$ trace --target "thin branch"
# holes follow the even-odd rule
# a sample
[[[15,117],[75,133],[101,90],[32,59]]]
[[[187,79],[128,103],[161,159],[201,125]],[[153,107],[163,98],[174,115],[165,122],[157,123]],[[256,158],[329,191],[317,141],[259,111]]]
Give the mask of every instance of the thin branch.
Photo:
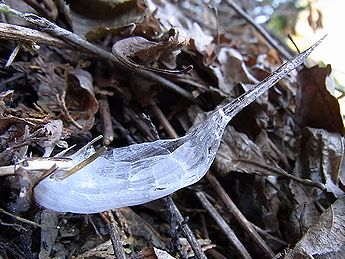
[[[275,254],[272,250],[265,242],[256,231],[251,224],[240,211],[232,200],[218,181],[215,176],[208,172],[206,176],[213,189],[214,189],[222,200],[229,213],[232,215],[237,222],[248,234],[257,244],[260,249],[268,256],[273,258]]]
[[[15,58],[19,52],[20,49],[22,45],[22,43],[18,43],[17,45],[12,52],[7,61],[5,65],[6,68],[10,66],[13,62]]]
[[[183,232],[194,252],[196,257],[200,259],[207,259],[207,257],[198,243],[193,233],[189,227],[188,224],[186,224],[185,220],[175,204],[171,196],[168,196],[161,199],[164,201],[165,205],[170,213],[171,225],[172,228],[176,229],[180,228]]]
[[[114,251],[115,257],[115,258],[120,259],[126,259],[126,256],[122,245],[120,240],[120,236],[118,230],[117,224],[111,211],[106,212],[100,213],[100,215],[104,221],[107,225],[112,243]]]
[[[66,92],[64,91],[61,97],[59,94],[56,94],[56,97],[60,108],[62,113],[69,122],[74,125],[77,129],[82,130],[83,130],[83,128],[80,124],[76,122],[72,116],[70,114],[68,110],[65,102],[65,98]]]
[[[106,147],[102,147],[94,153],[89,157],[78,164],[67,171],[64,172],[63,179],[64,179],[70,176],[80,170],[86,166],[91,163],[105,152],[107,149]]]
[[[12,40],[32,44],[45,45],[59,47],[57,48],[78,49],[73,45],[69,44],[60,39],[53,37],[47,33],[31,29],[21,26],[4,23],[0,22],[0,39],[8,40]]]
[[[168,120],[159,107],[153,100],[150,107],[158,121],[159,121],[165,130],[168,135],[173,138],[178,138],[178,135]]]
[[[103,127],[103,145],[107,146],[113,141],[114,137],[114,133],[112,121],[108,99],[105,95],[104,97],[102,97],[98,100],[99,104],[99,108],[100,116],[102,121]]]
[[[252,258],[246,249],[241,242],[237,237],[233,231],[222,217],[214,207],[208,200],[204,193],[205,192],[200,191],[195,193],[197,194],[196,195],[198,199],[199,199],[203,206],[209,213],[216,222],[228,239],[236,249],[242,257],[247,259]]]
[[[323,190],[327,189],[325,185],[319,182],[314,181],[307,179],[303,179],[290,174],[281,168],[272,166],[255,161],[247,159],[238,159],[237,161],[244,163],[247,163],[263,169],[277,176],[281,176],[295,181],[308,186],[315,187],[323,191]]]
[[[24,223],[32,225],[36,227],[42,228],[45,227],[37,223],[23,218],[15,215],[2,209],[1,207],[0,209],[0,213],[2,213],[9,216],[14,218],[15,219]]]

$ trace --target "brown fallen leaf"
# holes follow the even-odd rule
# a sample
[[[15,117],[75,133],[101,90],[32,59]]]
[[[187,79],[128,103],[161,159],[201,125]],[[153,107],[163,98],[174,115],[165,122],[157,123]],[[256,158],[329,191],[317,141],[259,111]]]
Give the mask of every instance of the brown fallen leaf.
[[[163,241],[163,237],[159,234],[155,228],[151,225],[143,218],[139,215],[134,212],[131,208],[125,207],[127,208],[121,208],[116,210],[117,216],[121,218],[121,221],[129,236],[123,240],[127,243],[132,244],[134,239],[137,245],[144,241],[144,246],[151,245],[155,247],[163,249],[167,249],[166,245]],[[148,244],[147,240],[150,240]]]
[[[73,31],[81,37],[85,37],[89,40],[97,40],[109,34],[113,34],[118,35],[128,30],[132,33],[136,25],[136,23],[142,20],[147,8],[146,4],[144,0],[115,0],[101,1],[97,0],[85,1],[80,1],[70,0],[70,9]]]
[[[301,163],[300,177],[308,178],[315,181],[323,182],[326,186],[328,192],[332,192],[336,197],[345,193],[338,187],[344,186],[345,180],[344,144],[344,138],[338,133],[332,133],[322,129],[305,128],[302,134],[301,143],[300,159]]]
[[[300,143],[300,150],[295,163],[295,167],[293,173],[297,177],[309,179],[324,184],[327,192],[332,193],[336,198],[344,195],[343,185],[345,168],[344,159],[344,138],[338,133],[332,133],[322,129],[315,129],[307,127],[303,131]],[[289,188],[294,198],[295,204],[290,213],[289,237],[298,237],[306,231],[312,225],[316,223],[320,214],[318,207],[320,202],[327,204],[325,197],[322,192],[308,186],[299,185],[294,182],[289,182]]]
[[[79,129],[85,131],[89,130],[93,125],[95,115],[98,110],[98,102],[94,95],[93,84],[93,78],[91,74],[85,70],[78,68],[74,68],[68,65],[62,65],[50,63],[44,65],[40,63],[41,67],[45,74],[39,76],[40,81],[37,93],[39,98],[37,102],[41,108],[45,110],[55,118],[61,118],[60,114],[62,114],[63,119],[71,123]]]
[[[155,16],[156,12],[155,11],[150,14],[144,14],[131,22],[121,25],[117,28],[115,25],[111,26],[101,26],[100,27],[98,23],[95,28],[91,29],[86,33],[85,37],[90,41],[95,41],[109,34],[123,36],[142,36],[146,38],[151,39],[158,36],[158,34],[162,32],[161,26],[158,20]]]
[[[83,131],[86,131],[92,128],[94,121],[94,117],[99,107],[97,99],[95,98],[93,86],[93,78],[91,74],[85,70],[77,68],[72,70],[67,74],[66,81],[67,85],[65,102],[68,109],[70,113],[73,118],[78,124],[82,126]]]
[[[298,84],[298,90],[296,98],[296,105],[295,118],[297,123],[302,129],[307,126],[315,128],[322,128],[332,132],[337,132],[343,135],[344,133],[344,126],[343,124],[338,101],[335,97],[331,95],[327,89],[325,82],[326,78],[330,75],[332,66],[328,65],[324,68],[317,66],[310,68],[304,68],[299,72],[297,80]]]
[[[334,202],[320,217],[317,224],[313,225],[296,245],[294,249],[289,251],[285,256],[284,259],[301,258],[317,258],[324,259],[328,258],[337,259],[344,258],[345,250],[345,200],[343,196]]]
[[[155,67],[159,65],[158,61],[163,64],[170,68],[176,68],[176,57],[180,52],[182,47],[184,47],[187,43],[179,37],[178,32],[174,30],[171,30],[171,36],[167,40],[160,42],[156,42],[150,41],[142,37],[138,36],[126,38],[122,40],[116,42],[113,46],[112,51],[115,56],[124,64],[132,70],[141,68],[148,69],[160,72],[169,72]],[[140,62],[136,62],[137,59]]]
[[[23,104],[18,104],[17,107],[13,107],[12,95],[14,95],[14,91],[0,92],[0,139],[1,137],[0,146],[0,165],[4,165],[9,164],[14,156],[18,159],[25,158],[28,146],[41,146],[45,151],[44,156],[49,156],[51,152],[63,134],[63,128],[61,120],[52,120],[47,114],[42,111],[29,108]]]
[[[250,73],[244,61],[244,59],[240,52],[234,49],[230,48],[221,48],[217,57],[218,65],[213,64],[207,68],[212,71],[211,72],[217,79],[217,84],[220,91],[228,95],[232,92],[235,85],[239,83],[248,84],[253,83],[257,83],[257,81]]]

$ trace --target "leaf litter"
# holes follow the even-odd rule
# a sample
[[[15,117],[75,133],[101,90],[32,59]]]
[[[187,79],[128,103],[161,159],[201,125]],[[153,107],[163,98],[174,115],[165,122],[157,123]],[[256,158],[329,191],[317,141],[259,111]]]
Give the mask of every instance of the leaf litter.
[[[224,20],[223,15],[233,16],[235,27],[220,23],[219,33],[214,23],[209,26],[197,17],[193,18],[190,13],[196,12],[213,21],[215,17],[210,8],[199,2],[189,6],[168,1],[92,1],[95,8],[92,13],[76,1],[45,1],[40,7],[36,1],[30,1],[31,8],[22,0],[10,6],[18,11],[29,11],[49,18],[77,35],[110,52],[114,44],[122,44],[123,48],[115,48],[129,70],[119,68],[115,63],[82,48],[78,52],[50,47],[48,42],[35,49],[31,41],[23,45],[9,68],[1,67],[0,124],[1,147],[0,253],[4,258],[63,257],[75,256],[105,258],[129,256],[133,258],[170,258],[158,249],[167,251],[170,255],[186,257],[191,256],[215,258],[242,256],[249,252],[252,257],[280,255],[289,258],[301,253],[305,256],[338,254],[344,243],[340,212],[344,210],[343,127],[337,101],[325,88],[326,78],[331,72],[330,65],[318,72],[306,67],[285,77],[267,93],[237,115],[226,129],[210,173],[216,175],[222,186],[261,236],[264,245],[257,239],[251,243],[249,232],[243,231],[230,218],[233,212],[224,209],[224,205],[205,179],[190,187],[176,192],[173,197],[182,214],[189,221],[180,221],[165,199],[129,208],[112,210],[115,219],[106,213],[85,216],[71,213],[63,214],[44,210],[34,202],[32,192],[42,172],[25,169],[27,164],[44,156],[51,156],[49,167],[64,161],[61,154],[66,147],[76,144],[78,148],[100,134],[114,136],[110,146],[117,147],[154,140],[157,133],[161,139],[185,134],[193,124],[204,120],[206,112],[213,110],[222,102],[235,98],[272,72],[281,64],[275,50],[261,40],[243,20],[238,18],[225,1],[219,7],[219,21]],[[193,192],[202,190],[236,234],[247,251],[236,250],[222,234],[205,204],[200,204]],[[193,102],[169,88],[151,74],[140,73],[142,69],[157,73],[193,96]],[[319,241],[309,235],[320,235],[329,224],[329,216],[334,218],[328,231],[334,238],[333,246]],[[13,41],[1,41],[1,64],[5,64],[14,47]],[[324,190],[289,177],[289,173],[296,178],[316,182],[325,186]],[[29,27],[22,20],[7,14],[2,22],[15,21]],[[107,116],[99,114],[99,105],[108,104]],[[139,39],[139,52],[129,44],[135,37]],[[191,64],[194,69],[188,73],[176,74],[171,71],[184,71]],[[195,245],[186,227],[190,228],[198,239]],[[176,36],[182,36],[185,42],[173,42]],[[286,243],[295,248],[285,254]],[[42,224],[40,229],[24,219]],[[66,194],[55,199],[69,199]],[[121,240],[122,245],[116,246],[116,239]],[[11,212],[11,216],[1,211]]]

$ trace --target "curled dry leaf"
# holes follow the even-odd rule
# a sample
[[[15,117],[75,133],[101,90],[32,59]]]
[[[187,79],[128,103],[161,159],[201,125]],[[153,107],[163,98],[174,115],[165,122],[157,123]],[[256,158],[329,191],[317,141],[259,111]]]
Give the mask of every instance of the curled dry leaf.
[[[67,65],[63,66],[49,63],[44,66],[41,64],[44,74],[39,76],[40,81],[37,93],[39,98],[37,103],[46,111],[51,114],[55,113],[57,118],[62,112],[64,120],[70,122],[72,120],[80,126],[79,128],[85,131],[89,130],[93,125],[95,113],[98,111],[98,103],[94,95],[93,84],[93,76],[85,70],[77,68],[75,69]]]
[[[287,253],[284,258],[288,259],[297,258],[318,258],[322,259],[327,258],[332,258],[337,259],[344,258],[345,250],[345,199],[344,196],[336,200],[320,217],[317,223],[309,228],[307,232],[300,241],[296,244],[295,248]]]
[[[85,70],[76,68],[72,70],[67,75],[66,81],[67,83],[66,100],[66,104],[69,111],[74,120],[80,125],[81,125],[83,130],[86,131],[90,129],[93,125],[94,121],[94,117],[99,108],[98,102],[94,95],[93,84],[93,78],[91,74]]]
[[[191,28],[189,29],[190,37],[190,48],[195,51],[199,53],[203,56],[205,61],[213,55],[215,50],[216,50],[216,45],[212,44],[214,37],[210,35],[208,35],[208,33],[202,29],[198,23],[193,23]]]
[[[124,64],[131,69],[137,69],[139,68],[153,70],[159,72],[167,71],[152,67],[158,65],[157,62],[159,61],[164,64],[169,68],[176,68],[176,56],[180,53],[180,49],[187,43],[180,39],[177,32],[174,30],[172,30],[173,34],[168,40],[160,42],[156,42],[150,41],[142,37],[137,36],[124,39],[117,42],[113,45],[112,51],[115,56]],[[133,59],[139,60],[142,65],[137,64]],[[174,71],[177,72],[183,72],[181,71]]]
[[[295,118],[300,127],[302,128],[307,126],[315,128],[320,128],[325,129],[331,132],[336,132],[344,135],[344,127],[340,111],[339,104],[336,98],[330,94],[326,86],[326,79],[331,73],[331,66],[329,64],[324,68],[317,66],[310,68],[305,68],[300,71],[297,78],[298,86],[298,92],[296,98],[296,105]]]

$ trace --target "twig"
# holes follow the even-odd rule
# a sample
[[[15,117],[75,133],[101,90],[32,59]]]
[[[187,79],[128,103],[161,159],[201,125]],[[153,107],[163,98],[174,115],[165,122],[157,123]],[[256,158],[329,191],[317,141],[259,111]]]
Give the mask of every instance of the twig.
[[[24,227],[18,224],[14,223],[7,223],[3,222],[0,218],[0,225],[8,227],[12,227],[18,230],[25,231],[26,231],[28,230]]]
[[[155,82],[159,83],[166,88],[182,96],[190,101],[194,103],[198,103],[198,100],[195,99],[192,94],[187,91],[176,84],[150,71],[142,70],[133,71],[133,73],[134,73],[145,78],[149,80],[155,81]]]
[[[43,226],[37,223],[23,218],[15,215],[2,209],[1,207],[0,209],[0,213],[2,213],[11,217],[15,218],[15,219],[24,223],[32,225],[36,227],[43,228]]]
[[[64,179],[70,176],[80,170],[86,166],[91,163],[105,152],[107,149],[106,147],[102,147],[93,154],[89,157],[78,164],[67,171],[64,172],[63,179]]]
[[[206,176],[212,187],[217,193],[222,200],[226,207],[228,211],[235,219],[248,234],[257,244],[260,249],[267,255],[272,258],[275,254],[272,250],[265,242],[256,231],[253,227],[252,225],[245,217],[237,207],[229,196],[218,181],[215,176],[214,176],[209,172]]]
[[[147,138],[150,142],[151,141],[156,139],[154,135],[151,133],[152,129],[151,125],[147,124],[147,121],[141,116],[140,116],[130,108],[126,107],[128,108],[125,108],[125,115],[129,117],[133,122],[136,126],[139,131],[145,136],[147,136]]]
[[[170,213],[171,225],[171,227],[176,229],[181,228],[181,229],[186,237],[194,252],[196,257],[200,259],[205,259],[207,258],[205,254],[202,250],[189,226],[186,224],[185,220],[176,206],[171,196],[167,196],[167,197],[162,198],[167,208]]]
[[[206,239],[210,239],[209,234],[207,228],[207,226],[205,216],[202,212],[200,215],[201,225],[202,236]]]
[[[21,167],[25,169],[26,170],[46,170],[50,169],[55,163],[57,167],[61,169],[66,169],[71,168],[72,164],[72,159],[68,158],[48,157],[36,157],[32,158],[29,158],[22,161],[14,165],[0,167],[0,176],[11,175],[13,175],[15,171],[16,167]]]
[[[120,259],[126,259],[126,256],[122,245],[120,240],[120,236],[118,231],[116,222],[113,215],[111,211],[106,212],[100,213],[100,215],[107,225],[114,250],[115,258]]]
[[[150,71],[142,69],[131,69],[125,64],[111,53],[102,49],[83,39],[77,35],[67,30],[60,27],[46,19],[32,13],[23,13],[11,8],[5,4],[0,4],[0,12],[5,12],[10,13],[19,17],[32,24],[38,26],[42,30],[67,42],[77,46],[90,52],[100,57],[111,61],[115,63],[117,67],[123,70],[126,70],[143,77],[154,81],[171,90],[179,94],[189,100],[193,102],[197,102],[190,93],[179,86],[168,80]]]
[[[25,74],[26,73],[18,73],[20,74],[15,74],[15,75],[7,79],[1,81],[0,84],[0,91],[6,90],[4,89],[6,85],[7,84],[17,80],[24,78]]]
[[[35,182],[32,187],[33,193],[35,188],[42,180],[44,180],[45,179],[55,172],[58,168],[56,164],[54,164],[51,168],[47,169]]]
[[[24,42],[31,44],[39,44],[58,47],[59,48],[64,48],[77,50],[78,48],[61,40],[46,33],[20,26],[0,22],[0,39],[17,41]]]
[[[17,45],[10,55],[5,65],[6,68],[10,66],[13,62],[19,51],[22,45],[22,43],[18,43]]]
[[[62,113],[69,122],[74,125],[77,129],[82,130],[83,130],[83,128],[80,124],[76,122],[72,116],[70,114],[68,110],[66,105],[65,100],[66,91],[64,91],[61,97],[59,94],[56,94],[56,97],[60,108]]]
[[[269,44],[272,47],[281,54],[284,59],[289,60],[292,58],[291,54],[287,51],[267,32],[265,28],[258,24],[256,24],[254,20],[238,5],[232,0],[227,0],[228,5],[233,9],[243,18],[257,30],[264,38]]]
[[[107,146],[113,141],[114,137],[114,133],[110,111],[109,104],[107,97],[105,96],[106,97],[102,97],[98,100],[99,104],[99,108],[100,116],[102,120],[103,126],[103,145]]]
[[[323,191],[324,190],[326,189],[326,186],[323,184],[319,182],[314,181],[307,179],[302,179],[288,173],[284,170],[281,168],[268,165],[255,161],[246,159],[238,159],[237,161],[244,163],[247,163],[255,166],[259,168],[265,169],[267,171],[271,172],[276,175],[288,178],[298,182],[302,184],[317,188]]]
[[[78,156],[83,153],[86,149],[90,147],[99,140],[103,138],[102,134],[101,136],[100,134],[99,136],[93,139],[88,143],[81,148],[70,157],[72,158]]]
[[[98,230],[96,225],[90,214],[86,214],[87,222],[90,223],[94,230],[96,235],[98,236],[99,240],[103,240],[103,238],[99,231]]]
[[[263,236],[267,239],[274,241],[284,246],[288,246],[289,244],[286,242],[272,235],[271,234],[252,223],[251,223],[254,229],[262,236]]]
[[[151,109],[156,117],[159,121],[165,130],[168,135],[169,136],[173,138],[178,138],[178,135],[166,117],[158,106],[153,100],[151,103]]]
[[[76,144],[73,145],[65,149],[53,156],[54,157],[62,157],[68,152],[73,149],[76,145]]]
[[[146,124],[149,128],[149,131],[151,135],[152,135],[154,140],[156,140],[160,139],[159,134],[157,130],[150,117],[150,116],[147,115],[143,113],[142,115],[142,119],[144,120]]]
[[[301,52],[297,45],[293,39],[291,35],[292,34],[288,34],[288,37],[289,39],[292,43],[296,49],[298,53],[302,53]]]
[[[248,258],[246,259],[252,258],[246,249],[241,242],[237,237],[233,231],[222,217],[218,212],[208,200],[205,195],[202,191],[197,191],[196,195],[202,204],[203,206],[209,213],[217,223],[219,227],[220,227],[227,238],[232,244],[243,258]]]

